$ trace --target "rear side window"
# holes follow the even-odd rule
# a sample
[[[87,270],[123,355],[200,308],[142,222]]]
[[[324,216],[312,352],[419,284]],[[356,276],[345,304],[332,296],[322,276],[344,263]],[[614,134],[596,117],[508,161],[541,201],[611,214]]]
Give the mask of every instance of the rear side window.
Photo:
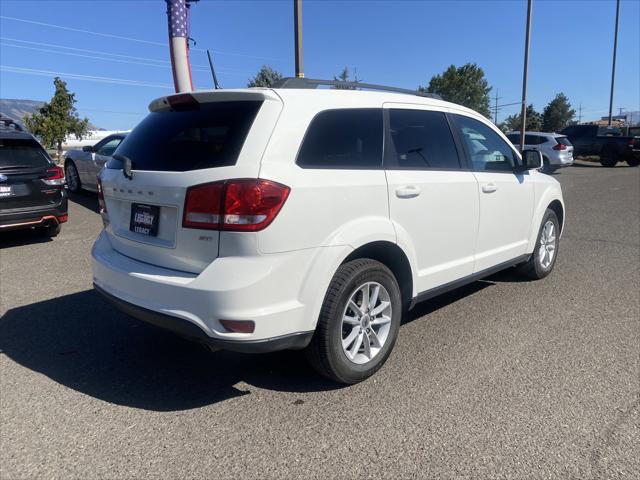
[[[461,168],[454,140],[444,113],[439,112],[409,109],[390,109],[389,115],[390,133],[391,141],[385,157],[385,168],[428,169],[448,170]]]
[[[572,146],[572,144],[569,140],[568,138],[563,136],[564,137],[555,137],[555,139],[558,144],[562,144],[568,146]]]
[[[117,154],[131,159],[133,169],[156,171],[186,171],[235,165],[247,135],[262,103],[253,101],[224,102],[201,104],[199,110],[171,112],[152,112],[121,142],[117,149]],[[111,160],[107,168],[123,168],[120,162]]]
[[[320,112],[310,123],[297,158],[297,164],[303,168],[324,168],[345,169],[380,168],[382,163],[383,124],[382,117],[382,109],[339,109]]]
[[[541,144],[546,142],[546,138],[542,136],[536,135],[525,135],[525,145],[536,145]],[[514,146],[519,147],[520,143],[520,134],[510,134],[506,136]]]
[[[31,139],[0,139],[0,169],[8,169],[12,167],[23,168],[44,168],[49,167],[51,163],[46,153],[36,141]]]

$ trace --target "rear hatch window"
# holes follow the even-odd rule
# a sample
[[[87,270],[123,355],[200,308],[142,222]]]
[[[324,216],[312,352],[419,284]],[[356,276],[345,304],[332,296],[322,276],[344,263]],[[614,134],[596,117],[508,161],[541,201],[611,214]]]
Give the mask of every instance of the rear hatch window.
[[[182,172],[235,165],[249,130],[262,104],[262,101],[237,101],[200,104],[198,110],[150,113],[125,139],[116,150],[116,156],[125,157],[131,160],[132,170]],[[122,169],[122,164],[118,159],[111,159],[106,168]]]
[[[6,139],[0,139],[0,169],[5,170],[9,170],[13,168],[22,169],[46,169],[52,165],[46,153],[42,148],[39,143],[32,139]]]

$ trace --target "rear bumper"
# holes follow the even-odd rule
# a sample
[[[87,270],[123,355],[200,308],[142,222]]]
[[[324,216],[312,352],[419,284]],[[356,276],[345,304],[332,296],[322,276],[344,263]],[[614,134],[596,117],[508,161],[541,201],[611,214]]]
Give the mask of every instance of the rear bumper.
[[[314,315],[309,307],[299,299],[300,286],[307,272],[309,252],[294,252],[253,257],[230,257],[218,258],[199,274],[183,272],[148,264],[123,255],[113,249],[107,235],[103,230],[92,249],[93,279],[95,288],[120,310],[134,317],[213,347],[244,352],[262,352],[305,347],[310,341],[315,325]],[[252,320],[256,326],[252,333],[229,332],[219,320]]]
[[[214,348],[245,353],[265,353],[288,349],[301,349],[307,346],[311,340],[313,332],[303,332],[256,340],[229,340],[209,337],[205,332],[190,321],[137,306],[112,295],[94,284],[94,288],[108,301],[119,310],[133,317],[174,333],[188,339]]]
[[[4,212],[0,211],[0,231],[43,226],[53,224],[62,223],[67,221],[68,207],[68,202],[66,194],[63,199],[58,205],[54,206],[42,208],[30,209],[22,211],[12,211]]]

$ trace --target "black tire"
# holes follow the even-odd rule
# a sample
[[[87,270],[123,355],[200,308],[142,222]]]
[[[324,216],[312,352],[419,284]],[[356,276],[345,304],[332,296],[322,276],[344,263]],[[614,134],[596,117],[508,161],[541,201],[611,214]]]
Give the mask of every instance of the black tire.
[[[626,161],[627,165],[631,167],[637,167],[639,164],[640,166],[640,158],[627,158]]]
[[[539,280],[549,275],[553,269],[557,260],[559,243],[560,225],[557,215],[553,210],[547,209],[542,219],[533,253],[528,261],[519,267],[520,273],[533,280]],[[540,246],[544,227],[548,221],[553,222],[555,230],[555,251],[550,264],[546,268],[541,262]]]
[[[70,192],[74,193],[78,193],[82,188],[82,186],[78,172],[74,162],[69,159],[65,163],[65,176],[67,180],[67,187]],[[69,178],[74,174],[77,182],[69,182]]]
[[[600,162],[603,167],[607,168],[611,168],[615,167],[618,162],[614,151],[610,149],[606,149],[600,157]]]
[[[310,344],[305,351],[307,358],[316,371],[327,378],[343,384],[354,384],[364,380],[379,370],[388,358],[395,343],[402,317],[402,302],[399,286],[393,273],[382,263],[369,259],[357,259],[341,265],[332,279],[324,300],[315,333]],[[351,296],[357,288],[368,282],[377,282],[387,290],[391,305],[391,321],[387,337],[380,351],[368,362],[361,364],[354,363],[347,356],[342,347],[342,336],[343,332],[342,317]]]
[[[52,238],[58,236],[61,231],[61,226],[60,222],[55,224],[50,224],[44,227],[40,227],[40,232],[43,236]]]

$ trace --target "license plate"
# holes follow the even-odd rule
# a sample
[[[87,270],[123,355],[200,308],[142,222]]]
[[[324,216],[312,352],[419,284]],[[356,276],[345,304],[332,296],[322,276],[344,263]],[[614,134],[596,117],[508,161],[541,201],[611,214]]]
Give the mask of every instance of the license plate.
[[[136,233],[149,236],[157,236],[159,219],[159,207],[157,206],[133,203],[131,207],[130,226],[130,230]]]
[[[12,187],[10,186],[0,186],[0,198],[4,197],[8,197],[12,195]]]

